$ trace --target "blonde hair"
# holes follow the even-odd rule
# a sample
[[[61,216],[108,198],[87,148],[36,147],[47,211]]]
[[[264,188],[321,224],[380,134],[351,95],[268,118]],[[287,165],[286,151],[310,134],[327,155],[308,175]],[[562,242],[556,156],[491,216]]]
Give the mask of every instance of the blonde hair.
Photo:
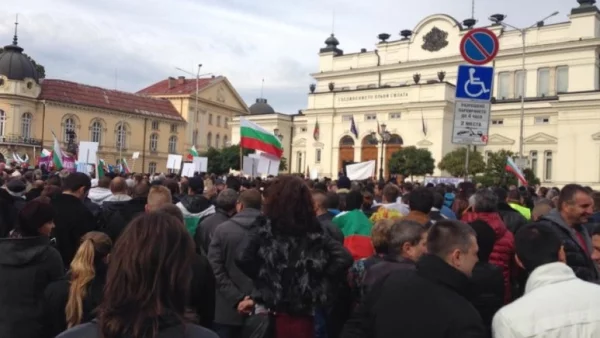
[[[80,245],[70,265],[71,278],[68,298],[65,310],[66,315],[67,327],[70,328],[81,323],[83,316],[83,300],[86,296],[87,290],[87,285],[95,278],[96,274],[95,264],[98,260],[107,256],[112,248],[112,241],[105,233],[92,231],[86,234],[82,237]]]
[[[152,186],[148,195],[147,202],[148,207],[150,211],[154,211],[159,208],[166,204],[172,204],[172,197],[171,192],[167,187],[160,185]]]
[[[387,253],[390,237],[390,231],[394,223],[394,219],[381,219],[374,224],[372,228],[371,240],[374,248],[377,253]]]

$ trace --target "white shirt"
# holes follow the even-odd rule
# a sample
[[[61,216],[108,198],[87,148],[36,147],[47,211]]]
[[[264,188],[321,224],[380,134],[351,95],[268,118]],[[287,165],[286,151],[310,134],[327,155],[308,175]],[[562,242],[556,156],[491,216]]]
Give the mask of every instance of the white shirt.
[[[493,337],[498,338],[585,338],[600,337],[600,286],[578,279],[571,268],[563,263],[557,262],[541,266],[534,270],[527,281],[524,296],[512,303],[504,307],[494,315],[492,326]]]

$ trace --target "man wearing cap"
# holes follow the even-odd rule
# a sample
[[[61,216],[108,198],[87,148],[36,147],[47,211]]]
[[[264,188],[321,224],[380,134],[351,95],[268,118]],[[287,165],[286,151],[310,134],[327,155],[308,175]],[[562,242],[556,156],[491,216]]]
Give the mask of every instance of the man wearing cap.
[[[196,176],[188,180],[188,194],[182,197],[180,202],[176,204],[183,213],[186,227],[192,236],[194,236],[200,220],[210,215],[215,213],[215,208],[204,195],[204,184],[203,180],[200,176]]]
[[[6,189],[8,193],[13,199],[15,208],[20,211],[26,202],[25,197],[26,189],[26,185],[21,179],[13,178],[8,181],[6,185]]]

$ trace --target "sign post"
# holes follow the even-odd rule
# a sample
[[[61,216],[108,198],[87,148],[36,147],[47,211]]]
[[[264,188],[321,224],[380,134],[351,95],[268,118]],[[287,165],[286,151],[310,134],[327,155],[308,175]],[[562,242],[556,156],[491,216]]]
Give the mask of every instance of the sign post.
[[[462,65],[458,67],[456,86],[454,119],[452,137],[452,143],[466,145],[467,149],[465,168],[467,181],[469,174],[469,153],[471,145],[486,145],[488,140],[491,105],[490,101],[493,91],[494,67],[481,66],[492,61],[497,55],[499,48],[499,42],[494,32],[485,28],[478,28],[470,31],[462,38],[460,45],[460,51],[463,58],[470,65]]]

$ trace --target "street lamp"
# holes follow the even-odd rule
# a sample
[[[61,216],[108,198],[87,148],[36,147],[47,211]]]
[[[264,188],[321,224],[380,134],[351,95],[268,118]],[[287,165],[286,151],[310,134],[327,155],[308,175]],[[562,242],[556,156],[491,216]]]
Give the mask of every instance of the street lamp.
[[[379,182],[385,182],[383,174],[384,158],[384,147],[386,143],[391,139],[391,135],[386,129],[386,125],[387,124],[383,123],[379,125],[379,130],[378,132],[381,139],[379,141],[376,136],[377,132],[371,132],[371,140],[376,144],[381,143],[380,163],[379,168]]]
[[[195,74],[181,68],[177,67],[175,68],[178,70],[185,73],[196,77],[195,101],[195,110],[196,114],[195,116],[197,117],[198,110],[198,106],[199,86],[199,80],[200,76],[213,74],[212,73],[200,74],[200,69],[201,71],[202,64],[198,64],[198,66],[197,73]],[[193,140],[193,142],[197,141],[198,140]],[[188,115],[189,113],[189,108],[188,110]],[[192,129],[194,128],[190,128],[190,130]],[[196,144],[193,145],[196,146]],[[194,121],[197,122],[199,121]]]
[[[522,73],[521,82],[521,91],[522,89],[521,98],[520,126],[519,145],[519,157],[518,166],[522,169],[526,167],[526,161],[523,153],[524,139],[524,125],[525,105],[525,101],[526,87],[525,89],[526,77],[525,63],[526,53],[526,33],[529,29],[543,25],[544,21],[559,14],[557,10],[541,20],[530,26],[525,28],[518,28],[503,21],[507,16],[500,14],[496,14],[489,17],[489,20],[506,28],[511,28],[520,32],[522,39],[522,65],[521,69]]]
[[[284,135],[280,134],[279,132],[279,128],[274,128],[273,131],[275,136],[281,141],[283,140]]]

